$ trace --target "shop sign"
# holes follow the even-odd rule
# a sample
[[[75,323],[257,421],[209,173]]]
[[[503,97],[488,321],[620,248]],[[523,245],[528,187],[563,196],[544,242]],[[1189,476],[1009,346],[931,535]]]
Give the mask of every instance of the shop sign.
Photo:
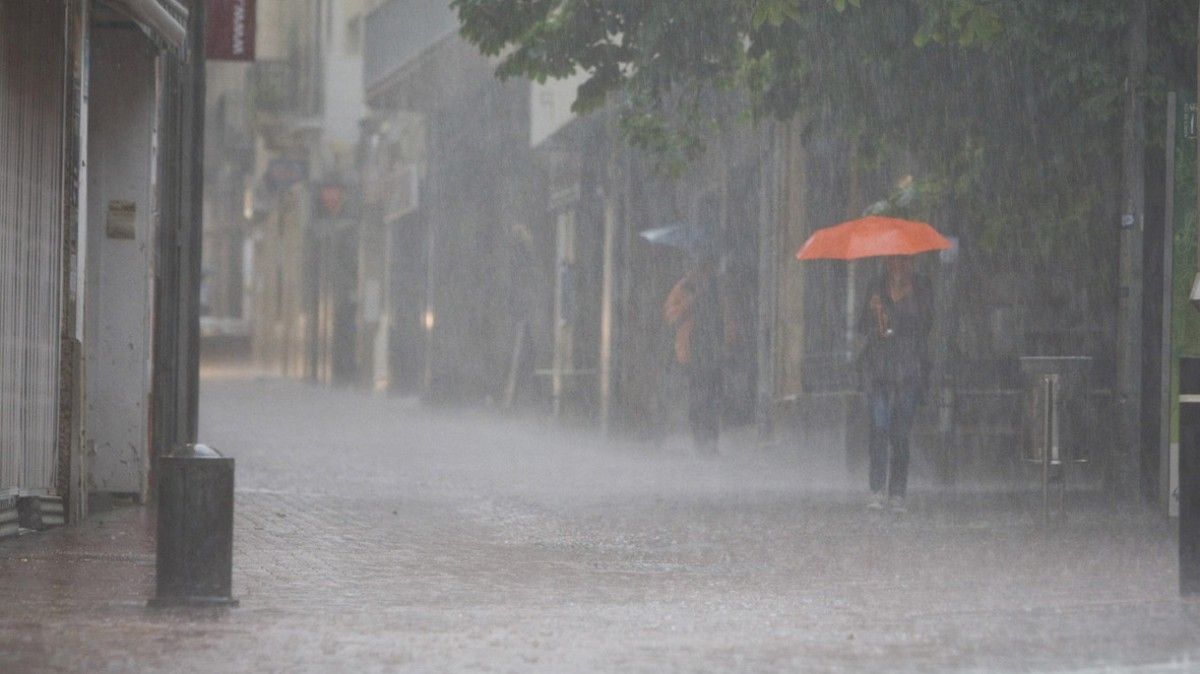
[[[256,9],[255,0],[207,0],[205,47],[205,57],[209,60],[234,61],[254,61],[255,54]]]

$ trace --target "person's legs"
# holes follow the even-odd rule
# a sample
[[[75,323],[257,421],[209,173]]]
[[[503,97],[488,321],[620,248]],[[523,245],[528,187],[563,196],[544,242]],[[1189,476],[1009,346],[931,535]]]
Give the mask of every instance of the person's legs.
[[[705,407],[703,377],[702,372],[693,367],[688,369],[688,414],[693,442],[697,447],[701,444],[704,434],[704,425]]]
[[[721,385],[722,379],[720,369],[712,369],[706,372],[704,385],[705,397],[703,424],[704,443],[702,449],[708,453],[716,453],[720,430],[722,389]]]
[[[889,496],[903,499],[906,493],[910,453],[910,444],[909,439],[915,416],[917,404],[917,390],[911,386],[902,386],[896,391],[893,400],[890,435],[892,449],[889,486]]]
[[[868,394],[868,408],[871,424],[869,440],[870,465],[869,470],[869,485],[872,493],[881,493],[886,485],[887,479],[889,427],[891,414],[888,388],[877,386],[871,389]]]
[[[706,453],[715,453],[719,434],[720,412],[720,387],[721,377],[720,370],[716,370],[695,368],[689,371],[689,414],[694,444],[699,451]]]

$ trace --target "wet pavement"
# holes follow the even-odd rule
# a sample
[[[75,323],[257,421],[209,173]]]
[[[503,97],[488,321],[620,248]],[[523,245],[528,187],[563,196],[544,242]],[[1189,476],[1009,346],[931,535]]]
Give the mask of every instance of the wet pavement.
[[[660,447],[601,443],[592,434],[555,429],[542,422],[433,411],[407,401],[279,381],[221,379],[204,382],[201,439],[237,459],[234,587],[242,607],[233,610],[160,611],[144,608],[153,586],[153,513],[140,506],[119,506],[79,526],[0,542],[0,672],[393,672],[995,671],[1200,672],[1200,602],[1178,599],[1174,544],[1169,523],[1153,515],[1077,505],[1067,523],[1039,527],[1025,497],[962,489],[949,492],[918,483],[903,517],[872,515],[837,461],[823,462],[795,448],[764,449],[734,437],[717,460],[693,459],[681,439]]]

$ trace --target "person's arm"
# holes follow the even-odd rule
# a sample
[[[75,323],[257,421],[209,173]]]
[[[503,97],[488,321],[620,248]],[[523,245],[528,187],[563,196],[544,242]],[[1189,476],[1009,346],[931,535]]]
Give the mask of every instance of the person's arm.
[[[879,339],[877,316],[873,305],[882,304],[881,285],[876,277],[866,285],[866,295],[862,303],[855,329],[854,342],[852,349],[854,354],[852,366],[855,372],[857,384],[860,391],[868,390],[870,386],[872,347]]]
[[[924,348],[933,327],[934,313],[933,303],[934,299],[931,281],[923,276],[918,276],[914,283],[920,322],[918,327],[922,348]]]
[[[856,326],[856,335],[860,344],[868,342],[878,337],[879,329],[877,312],[883,308],[882,285],[877,278],[867,285],[867,293]]]
[[[732,354],[733,349],[737,347],[742,337],[742,332],[738,314],[732,294],[729,289],[727,284],[720,284],[720,305],[723,322],[724,346],[728,354]]]
[[[689,281],[686,277],[675,284],[668,295],[664,305],[664,318],[667,325],[674,326],[683,320],[690,312],[694,299],[694,295],[691,291]]]
[[[929,391],[933,367],[933,361],[929,346],[929,338],[933,325],[934,312],[933,307],[933,293],[931,283],[925,277],[916,277],[914,284],[914,290],[916,294],[919,323],[917,327],[919,338],[918,346],[920,361],[920,372],[919,401],[923,402]]]

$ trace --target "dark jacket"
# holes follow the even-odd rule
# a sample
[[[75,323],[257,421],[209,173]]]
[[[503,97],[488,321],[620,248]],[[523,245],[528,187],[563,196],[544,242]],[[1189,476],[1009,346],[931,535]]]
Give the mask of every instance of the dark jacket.
[[[886,290],[885,276],[877,277],[869,286],[858,324],[859,335],[865,339],[865,346],[859,358],[859,369],[865,386],[892,386],[899,385],[924,387],[929,371],[927,343],[933,320],[932,289],[927,279],[919,275],[914,277],[912,294],[895,304]],[[872,297],[881,298],[886,323],[891,333],[881,334],[877,317],[871,307]]]

